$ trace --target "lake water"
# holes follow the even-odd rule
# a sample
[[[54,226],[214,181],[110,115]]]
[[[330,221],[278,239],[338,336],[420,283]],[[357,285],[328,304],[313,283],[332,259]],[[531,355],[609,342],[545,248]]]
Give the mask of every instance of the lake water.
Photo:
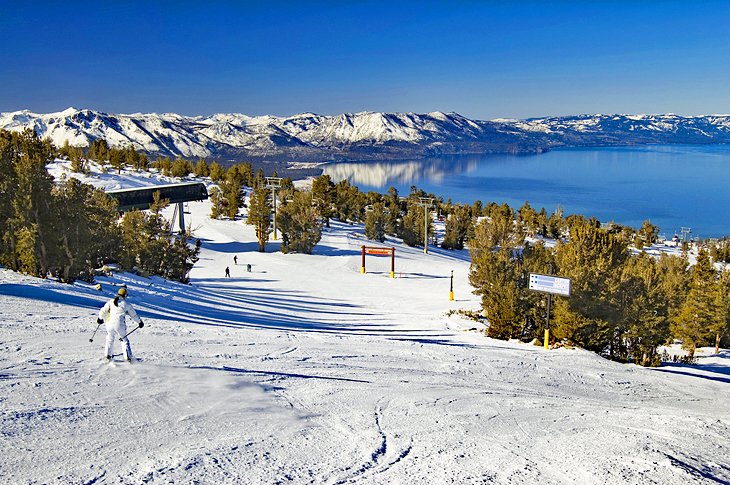
[[[401,195],[408,195],[412,185],[454,202],[471,203],[475,201],[506,203],[517,209],[527,200],[537,210],[544,206],[550,213],[560,206],[566,214],[577,213],[606,222],[612,221],[638,228],[646,218],[660,228],[660,234],[670,238],[684,227],[691,227],[690,237],[703,238],[730,235],[730,145],[662,145],[658,146],[558,149],[538,155],[445,156],[414,161],[345,163],[327,164],[323,170],[336,182],[345,178],[362,191],[386,192],[393,185]]]

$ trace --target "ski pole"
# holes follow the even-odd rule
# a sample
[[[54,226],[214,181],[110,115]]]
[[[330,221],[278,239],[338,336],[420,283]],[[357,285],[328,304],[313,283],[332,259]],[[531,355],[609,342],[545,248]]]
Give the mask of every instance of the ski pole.
[[[142,327],[139,324],[137,327],[130,331],[125,335],[118,340],[123,341],[124,341],[125,338],[132,333]]]
[[[93,340],[99,328],[103,322],[100,323],[99,322],[95,330],[92,335],[92,336],[89,340],[89,342],[93,342]]]

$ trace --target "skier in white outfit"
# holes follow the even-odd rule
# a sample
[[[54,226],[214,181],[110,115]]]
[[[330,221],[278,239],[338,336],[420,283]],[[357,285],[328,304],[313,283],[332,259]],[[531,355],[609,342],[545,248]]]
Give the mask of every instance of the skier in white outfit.
[[[116,297],[108,301],[100,310],[97,321],[98,324],[105,323],[107,334],[105,346],[105,355],[107,360],[111,360],[114,341],[118,339],[122,340],[124,356],[127,361],[132,361],[132,353],[126,330],[125,316],[127,315],[142,328],[144,324],[132,306],[126,301],[127,293],[126,288],[120,288],[117,293]]]

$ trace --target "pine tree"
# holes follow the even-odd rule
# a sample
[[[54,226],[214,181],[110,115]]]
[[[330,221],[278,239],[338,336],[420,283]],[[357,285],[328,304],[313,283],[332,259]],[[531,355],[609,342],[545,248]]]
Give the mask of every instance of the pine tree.
[[[83,156],[83,151],[79,148],[70,147],[69,152],[69,156],[71,163],[71,170],[76,173],[86,173],[87,171],[84,161]]]
[[[217,162],[213,161],[209,167],[209,173],[210,177],[213,182],[218,182],[222,181],[225,175],[225,172],[221,166]]]
[[[70,158],[70,153],[71,147],[68,139],[67,138],[64,142],[63,146],[59,149],[59,155],[63,156],[67,158]]]
[[[150,205],[149,209],[152,213],[157,215],[162,210],[169,206],[171,200],[167,198],[161,198],[161,192],[157,189],[153,194],[153,201]]]
[[[502,248],[496,251],[488,250],[479,240],[472,249],[472,264],[469,276],[469,281],[475,289],[474,293],[481,296],[482,302],[482,308],[489,322],[487,333],[489,337],[504,339],[508,339],[518,335],[521,325],[521,318],[519,312],[519,297],[517,263],[512,258],[512,250],[508,248]]]
[[[649,246],[656,242],[659,232],[659,228],[651,223],[649,220],[645,220],[641,228],[637,233],[634,241],[635,245],[638,249],[642,249],[644,247]]]
[[[718,296],[719,286],[715,279],[715,272],[707,252],[703,250],[697,255],[697,261],[691,272],[691,280],[687,297],[672,325],[672,333],[675,338],[682,340],[682,347],[688,351],[689,359],[693,358],[697,346],[706,343],[722,316],[721,310],[718,306],[719,300]]]
[[[240,175],[240,179],[244,186],[252,187],[254,180],[254,175],[252,167],[250,163],[246,162],[234,165]]]
[[[254,226],[256,231],[259,247],[259,252],[265,252],[265,247],[268,240],[268,236],[270,232],[270,220],[272,211],[271,204],[269,200],[269,191],[264,187],[259,187],[253,189],[250,199],[249,209],[247,223]]]
[[[193,172],[196,177],[209,177],[209,168],[207,162],[203,159],[199,159],[196,163]]]
[[[265,188],[266,182],[265,176],[262,168],[259,168],[256,173],[252,187],[255,189],[256,188]]]
[[[135,169],[140,170],[148,171],[149,169],[149,160],[147,156],[143,153],[138,153],[137,162],[136,166],[135,164]]]
[[[103,191],[82,183],[72,177],[53,189],[53,204],[56,211],[56,216],[53,231],[56,235],[56,244],[51,245],[52,264],[51,274],[64,282],[71,282],[78,278],[90,281],[93,276],[92,270],[104,263],[106,259],[120,250],[120,241],[116,233],[116,201],[106,195]]]
[[[105,139],[100,138],[93,141],[89,146],[88,155],[90,159],[95,160],[100,163],[102,163],[109,159],[109,146]]]
[[[7,211],[9,216],[5,222],[3,234],[3,260],[11,269],[42,277],[47,275],[52,263],[49,259],[49,248],[55,241],[51,230],[54,218],[51,196],[54,178],[47,172],[46,165],[52,160],[54,153],[53,147],[41,141],[33,130],[27,130],[22,133],[13,133],[3,141],[3,148],[6,153],[3,157],[3,164],[7,166],[9,161],[10,171],[4,173],[3,179],[8,179],[4,189],[10,197],[10,203],[3,210]]]
[[[173,163],[170,170],[170,175],[177,178],[187,177],[193,170],[190,162],[181,158],[177,158]]]
[[[540,226],[537,212],[530,206],[529,202],[526,201],[518,211],[517,223],[519,232],[522,232],[523,236],[535,236],[540,230]]]
[[[136,169],[139,167],[139,161],[140,157],[138,153],[134,149],[130,144],[124,151],[125,164]]]
[[[372,205],[372,210],[367,212],[365,223],[365,236],[369,239],[381,242],[385,241],[385,235],[387,219],[386,209],[382,202],[377,202]]]
[[[220,183],[221,196],[225,201],[225,209],[223,212],[229,219],[234,220],[237,215],[239,210],[243,205],[243,188],[242,177],[240,173],[235,167],[231,167],[226,171],[225,180]]]
[[[189,272],[198,260],[201,246],[201,241],[199,238],[192,247],[188,242],[192,234],[187,233],[179,237],[173,237],[166,249],[163,264],[164,271],[162,275],[167,279],[171,279],[185,283],[189,283]]]
[[[211,212],[210,217],[213,219],[218,219],[226,212],[226,208],[227,200],[223,196],[220,189],[216,186],[212,186],[209,191],[209,198],[211,202]]]
[[[17,147],[17,134],[12,134],[8,131],[0,130],[0,175],[0,219],[0,263],[10,266],[13,259],[13,254],[14,250],[12,246],[13,237],[11,233],[13,227],[10,220],[13,216],[14,208],[13,201],[17,179],[14,169],[15,163],[19,154]]]
[[[321,223],[317,209],[312,206],[309,194],[304,192],[294,191],[291,195],[291,201],[285,201],[278,210],[277,223],[282,235],[282,253],[294,252],[311,254],[314,248],[321,238]]]
[[[660,290],[666,299],[667,309],[667,314],[670,321],[675,320],[686,298],[689,284],[688,261],[686,257],[680,257],[666,254],[662,254],[656,262],[657,267],[657,271],[660,276]]]
[[[619,291],[622,265],[629,256],[626,244],[621,238],[600,228],[593,221],[577,222],[571,227],[569,242],[558,244],[555,257],[559,276],[571,278],[571,296],[567,299],[558,299],[555,303],[555,323],[553,330],[556,338],[571,340],[586,348],[600,352],[607,351],[612,358],[621,344],[623,337],[620,325],[620,305],[616,298]]]
[[[621,313],[619,324],[624,339],[623,344],[614,355],[622,360],[645,366],[660,364],[660,359],[656,350],[658,346],[664,343],[669,336],[669,321],[668,317],[669,299],[662,289],[662,275],[655,260],[644,252],[627,259],[622,268],[617,298]]]
[[[111,148],[109,151],[109,162],[112,167],[120,174],[122,168],[124,168],[126,159],[124,151]]]
[[[345,179],[335,185],[334,190],[334,208],[338,219],[343,222],[355,222],[362,219],[365,204],[364,201],[364,195],[359,191],[357,187],[353,186]]]
[[[312,201],[317,208],[320,214],[324,219],[326,227],[330,228],[330,218],[334,216],[335,212],[333,207],[335,198],[334,184],[331,180],[330,176],[325,174],[315,178],[312,183]]]
[[[408,205],[406,213],[402,217],[399,227],[399,232],[398,236],[402,239],[405,244],[409,246],[415,246],[422,245],[424,241],[424,211],[423,207],[419,206],[415,201],[411,200]]]
[[[510,207],[505,205],[503,206],[495,206],[491,208],[489,216],[481,221],[475,228],[479,239],[483,241],[484,247],[490,247],[493,249],[500,247],[515,247],[521,243],[521,238],[516,229],[514,221],[514,214]]]
[[[125,213],[119,226],[120,235],[122,240],[122,250],[118,255],[118,262],[123,268],[132,269],[141,265],[148,238],[145,230],[144,215],[140,210],[134,210]]]
[[[718,281],[719,289],[717,299],[718,316],[715,322],[712,326],[712,330],[715,335],[715,353],[718,354],[722,337],[730,333],[730,272],[723,270]]]
[[[474,222],[471,216],[470,207],[460,204],[453,207],[446,221],[445,228],[445,235],[441,246],[448,249],[463,249],[467,237],[472,228]]]

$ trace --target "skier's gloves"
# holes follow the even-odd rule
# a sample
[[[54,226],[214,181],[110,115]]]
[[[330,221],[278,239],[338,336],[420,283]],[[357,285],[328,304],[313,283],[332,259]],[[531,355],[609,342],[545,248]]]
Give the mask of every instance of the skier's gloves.
[[[97,318],[97,324],[101,324],[104,323],[104,320],[100,318]]]
[[[138,328],[143,328],[144,326],[144,324],[141,320],[138,325],[140,327]]]

